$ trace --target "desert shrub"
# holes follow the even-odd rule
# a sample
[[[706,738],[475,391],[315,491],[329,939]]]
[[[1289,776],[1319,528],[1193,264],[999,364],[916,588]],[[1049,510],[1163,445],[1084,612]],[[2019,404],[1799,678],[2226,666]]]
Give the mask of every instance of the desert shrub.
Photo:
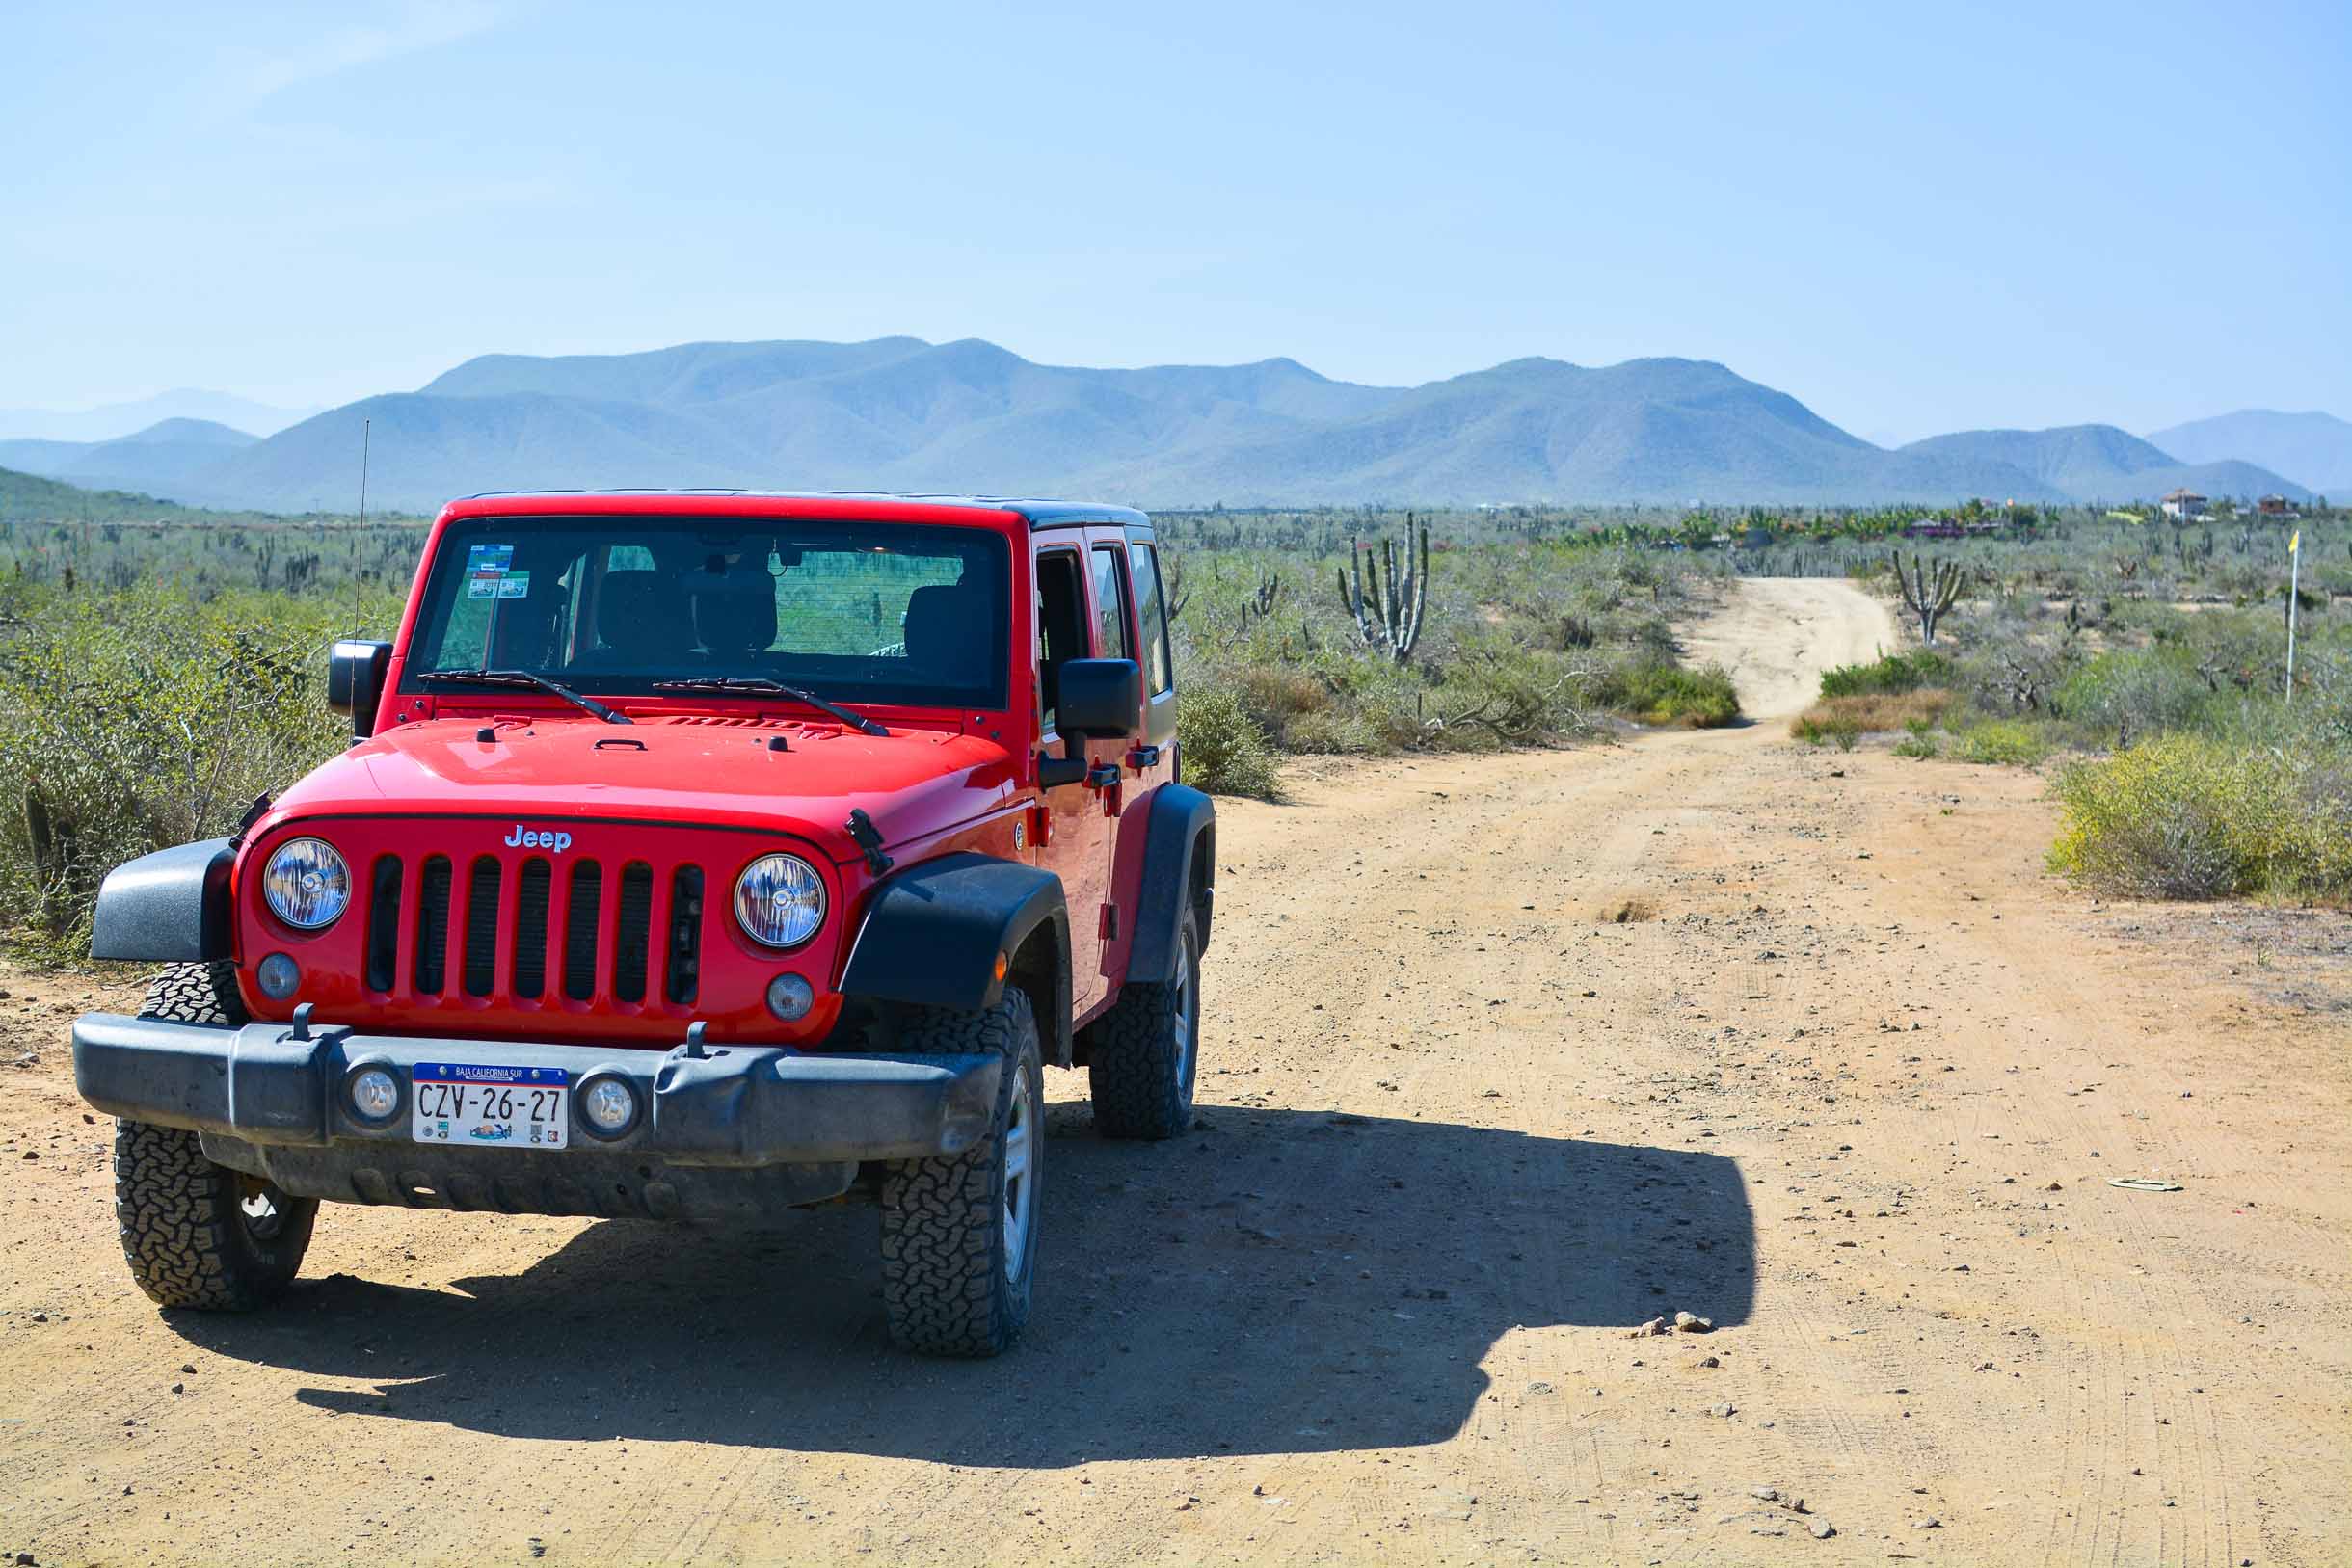
[[[1889,731],[1922,722],[1930,726],[1941,721],[1954,700],[1951,693],[1940,688],[1924,688],[1901,693],[1873,693],[1829,697],[1812,706],[1792,725],[1792,733],[1800,733],[1798,727],[1809,723],[1814,728],[1824,728],[1831,724],[1850,725],[1857,733]]]
[[[1934,651],[1923,649],[1883,656],[1874,663],[1840,666],[1826,671],[1821,678],[1821,694],[1825,699],[1902,694],[1949,683],[1954,673],[1951,659]]]
[[[1274,755],[1262,731],[1248,714],[1237,690],[1227,683],[1204,683],[1187,688],[1179,704],[1178,737],[1185,783],[1211,793],[1274,799],[1278,790]]]
[[[168,588],[103,595],[21,594],[9,605],[9,634],[0,645],[0,914],[19,937],[67,952],[82,945],[98,881],[117,864],[150,850],[229,832],[254,797],[282,787],[348,742],[348,724],[323,705],[324,649],[334,634],[351,630],[351,604],[251,595],[200,602]]]
[[[1298,745],[1296,732],[1303,721],[1309,723],[1330,711],[1333,693],[1315,674],[1288,663],[1243,663],[1226,668],[1224,678],[1243,710],[1274,746],[1296,750],[1322,749]]]
[[[1907,733],[1891,747],[1895,755],[1917,759],[1935,758],[1940,752],[1940,745],[1934,731],[1933,726],[1923,721],[1913,720],[1906,726]]]
[[[1800,716],[1791,724],[1791,734],[1815,748],[1834,743],[1840,751],[1850,752],[1855,749],[1864,731],[1852,717],[1833,711],[1818,709]]]
[[[1642,660],[1595,675],[1589,686],[1598,704],[1652,724],[1711,728],[1728,724],[1739,716],[1738,697],[1726,673],[1718,665],[1695,671],[1670,663]]]
[[[2108,651],[2084,664],[2059,685],[2050,703],[2054,712],[2099,736],[2124,742],[2170,730],[2194,728],[2216,696],[2211,683],[2200,673],[2198,653],[2191,648],[2177,645]]]
[[[1421,705],[1437,723],[1428,736],[1433,744],[1457,746],[1530,741],[1589,732],[1595,723],[1584,704],[1595,666],[1590,658],[1518,645],[1500,635],[1462,645],[1438,686]]]
[[[2285,743],[2252,745],[2200,734],[2177,733],[2157,737],[2107,758],[2077,763],[2061,771],[2055,783],[2067,822],[2050,857],[2052,867],[2087,884],[2122,893],[2204,899],[2257,892],[2340,899],[2352,895],[2352,751],[2312,735],[2294,735]]]
[[[1954,756],[1960,760],[1976,764],[2031,766],[2044,760],[2053,748],[2040,728],[2020,720],[1989,720],[1969,726],[1956,734]]]

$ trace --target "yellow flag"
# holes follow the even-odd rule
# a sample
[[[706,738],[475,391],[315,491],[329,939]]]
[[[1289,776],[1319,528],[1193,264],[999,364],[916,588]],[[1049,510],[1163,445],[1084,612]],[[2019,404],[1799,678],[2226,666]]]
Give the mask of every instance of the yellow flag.
[[[2290,554],[2299,552],[2300,534],[2298,529],[2290,539]]]

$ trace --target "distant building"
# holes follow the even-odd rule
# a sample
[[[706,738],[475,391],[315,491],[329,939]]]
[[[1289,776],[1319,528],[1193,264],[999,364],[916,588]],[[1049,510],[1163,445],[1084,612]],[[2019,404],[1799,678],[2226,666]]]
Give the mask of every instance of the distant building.
[[[2201,518],[2207,515],[2208,498],[2182,488],[2168,493],[2161,498],[2161,509],[2168,516],[2178,520]]]
[[[2258,515],[2264,519],[2285,520],[2298,518],[2300,515],[2298,507],[2283,495],[2271,494],[2259,497],[2258,504]]]

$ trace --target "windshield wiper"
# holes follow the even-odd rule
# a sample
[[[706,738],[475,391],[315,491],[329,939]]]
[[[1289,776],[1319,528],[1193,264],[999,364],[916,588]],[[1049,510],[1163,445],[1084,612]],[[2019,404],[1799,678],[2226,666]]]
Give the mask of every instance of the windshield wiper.
[[[783,684],[763,678],[702,677],[654,681],[653,689],[656,691],[706,691],[783,696],[817,709],[869,735],[888,736],[890,731],[878,722],[837,705],[806,690]]]
[[[532,672],[517,669],[472,670],[458,669],[421,673],[420,681],[486,686],[537,688],[557,696],[606,723],[628,725],[634,723],[628,717],[593,699],[585,697],[551,679]]]

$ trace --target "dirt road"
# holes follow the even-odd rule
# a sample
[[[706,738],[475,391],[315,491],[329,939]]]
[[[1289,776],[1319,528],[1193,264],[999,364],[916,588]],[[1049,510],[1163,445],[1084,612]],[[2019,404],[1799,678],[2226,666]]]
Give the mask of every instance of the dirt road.
[[[2235,949],[2161,911],[2093,903],[2041,872],[2051,816],[2031,775],[1797,748],[1775,724],[1582,750],[1302,769],[1292,805],[1226,805],[1199,1130],[1164,1147],[1097,1142],[1077,1076],[1056,1076],[1040,1309],[1024,1344],[993,1365],[937,1365],[895,1355],[880,1331],[870,1211],[836,1207],[765,1234],[331,1209],[291,1303],[263,1318],[163,1317],[129,1289],[112,1239],[105,1133],[72,1100],[62,1027],[94,987],[12,977],[0,1019],[39,1064],[0,1074],[0,1546],[41,1561],[1695,1563],[2331,1564],[2352,1558],[2352,1080],[2345,1021],[2278,976],[2344,960],[2343,917],[2298,920],[2289,951]],[[1838,585],[1751,583],[1697,642],[1726,657],[1766,710],[1789,705],[1819,663],[1894,644],[1882,610]],[[1634,1324],[1680,1309],[1713,1318],[1712,1335],[1628,1339]],[[2116,1189],[2124,1176],[2170,1177],[2182,1192]]]

